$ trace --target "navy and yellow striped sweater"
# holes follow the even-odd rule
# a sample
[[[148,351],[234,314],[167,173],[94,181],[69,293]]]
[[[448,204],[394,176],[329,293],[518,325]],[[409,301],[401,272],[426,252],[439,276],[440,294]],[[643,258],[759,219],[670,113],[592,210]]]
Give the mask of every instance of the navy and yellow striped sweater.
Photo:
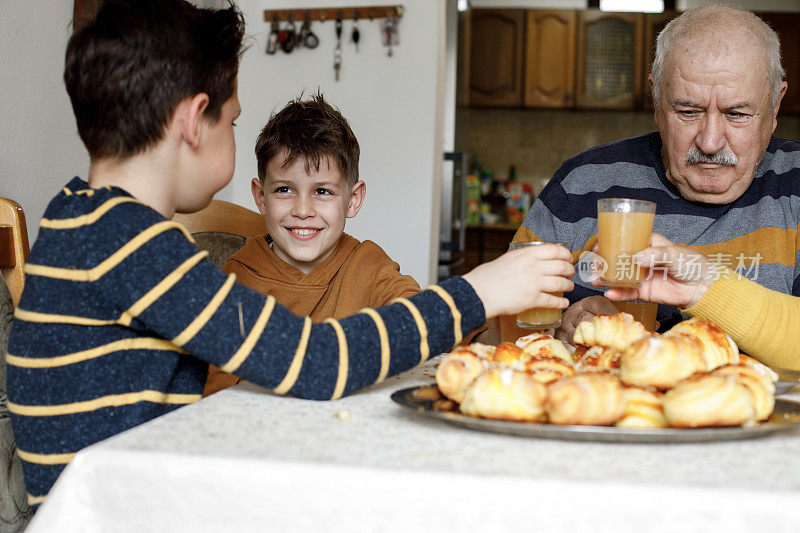
[[[455,344],[485,321],[483,306],[469,284],[459,277],[377,310],[367,309],[347,319],[314,324],[240,284],[214,267],[196,247],[182,225],[169,221],[119,188],[90,189],[85,182],[75,177],[49,204],[26,268],[26,286],[17,310],[8,349],[8,395],[13,427],[32,505],[41,502],[64,467],[78,450],[200,398],[209,363],[281,393],[317,400],[335,399],[408,369]]]
[[[667,178],[661,155],[661,137],[656,132],[592,148],[566,161],[543,190],[513,240],[541,240],[567,243],[576,261],[582,252],[592,250],[597,241],[597,199],[616,197],[650,200],[657,204],[654,230],[673,241],[694,248],[714,261],[734,269],[765,287],[787,294],[800,295],[800,237],[797,232],[800,221],[800,142],[772,137],[750,187],[731,204],[715,205],[686,201]],[[574,290],[567,295],[572,302],[601,292],[576,276]],[[659,319],[665,327],[683,318],[674,306],[660,305]]]

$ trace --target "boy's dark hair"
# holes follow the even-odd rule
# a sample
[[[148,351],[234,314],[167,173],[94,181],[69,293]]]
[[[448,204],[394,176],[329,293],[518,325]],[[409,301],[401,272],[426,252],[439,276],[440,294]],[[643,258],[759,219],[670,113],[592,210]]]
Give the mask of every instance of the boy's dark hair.
[[[210,97],[204,116],[213,123],[219,119],[222,105],[234,92],[244,32],[244,19],[233,3],[223,10],[200,9],[182,0],[105,0],[95,18],[73,34],[67,46],[64,79],[76,119],[79,133],[92,158],[124,158],[144,151],[161,140],[167,123],[181,100],[204,92]]]
[[[302,95],[289,103],[276,114],[272,115],[257,138],[255,149],[257,160],[259,180],[264,183],[268,162],[283,150],[287,150],[287,156],[282,166],[288,166],[299,158],[305,162],[307,172],[313,167],[318,172],[322,157],[330,157],[337,165],[339,170],[346,178],[348,184],[352,186],[359,180],[358,168],[360,152],[359,144],[347,121],[340,111],[326,102],[319,92],[307,100],[302,100]]]

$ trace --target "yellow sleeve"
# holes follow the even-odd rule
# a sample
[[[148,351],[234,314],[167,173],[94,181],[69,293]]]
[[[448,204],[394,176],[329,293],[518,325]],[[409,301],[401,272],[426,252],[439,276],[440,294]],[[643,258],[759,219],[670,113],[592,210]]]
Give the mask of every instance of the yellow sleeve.
[[[800,371],[800,298],[768,289],[726,268],[697,304],[684,311],[690,315],[708,319],[718,324],[736,341],[742,351],[771,366]]]

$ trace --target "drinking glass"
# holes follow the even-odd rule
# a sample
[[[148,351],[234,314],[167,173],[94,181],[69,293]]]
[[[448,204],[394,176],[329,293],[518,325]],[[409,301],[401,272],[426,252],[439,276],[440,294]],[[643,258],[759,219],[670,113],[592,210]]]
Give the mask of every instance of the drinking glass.
[[[619,198],[598,199],[598,237],[599,255],[603,257],[607,267],[600,280],[601,285],[625,287],[630,286],[635,287],[641,285],[641,269],[633,263],[633,255],[648,247],[650,237],[652,233],[656,204],[648,201]]]

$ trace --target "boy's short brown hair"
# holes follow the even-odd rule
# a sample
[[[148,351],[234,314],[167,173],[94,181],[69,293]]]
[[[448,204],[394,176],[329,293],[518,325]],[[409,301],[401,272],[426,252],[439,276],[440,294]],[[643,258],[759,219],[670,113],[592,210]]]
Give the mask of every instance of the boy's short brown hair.
[[[215,123],[219,118],[222,106],[234,92],[244,32],[244,22],[241,14],[233,4],[222,10],[199,9],[183,0],[105,0],[94,19],[74,33],[67,46],[64,79],[76,119],[80,136],[93,159],[110,157],[125,158],[144,151],[161,140],[167,123],[181,100],[202,93],[210,97],[203,116]]]
[[[305,161],[307,172],[313,167],[318,172],[322,157],[330,157],[337,165],[339,170],[346,178],[348,184],[352,186],[359,180],[358,168],[360,152],[359,144],[348,123],[340,111],[326,102],[319,92],[306,101],[301,96],[289,102],[282,110],[272,115],[258,136],[255,148],[257,160],[259,180],[264,183],[267,165],[272,158],[286,150],[287,156],[282,166],[290,165],[299,158]]]

